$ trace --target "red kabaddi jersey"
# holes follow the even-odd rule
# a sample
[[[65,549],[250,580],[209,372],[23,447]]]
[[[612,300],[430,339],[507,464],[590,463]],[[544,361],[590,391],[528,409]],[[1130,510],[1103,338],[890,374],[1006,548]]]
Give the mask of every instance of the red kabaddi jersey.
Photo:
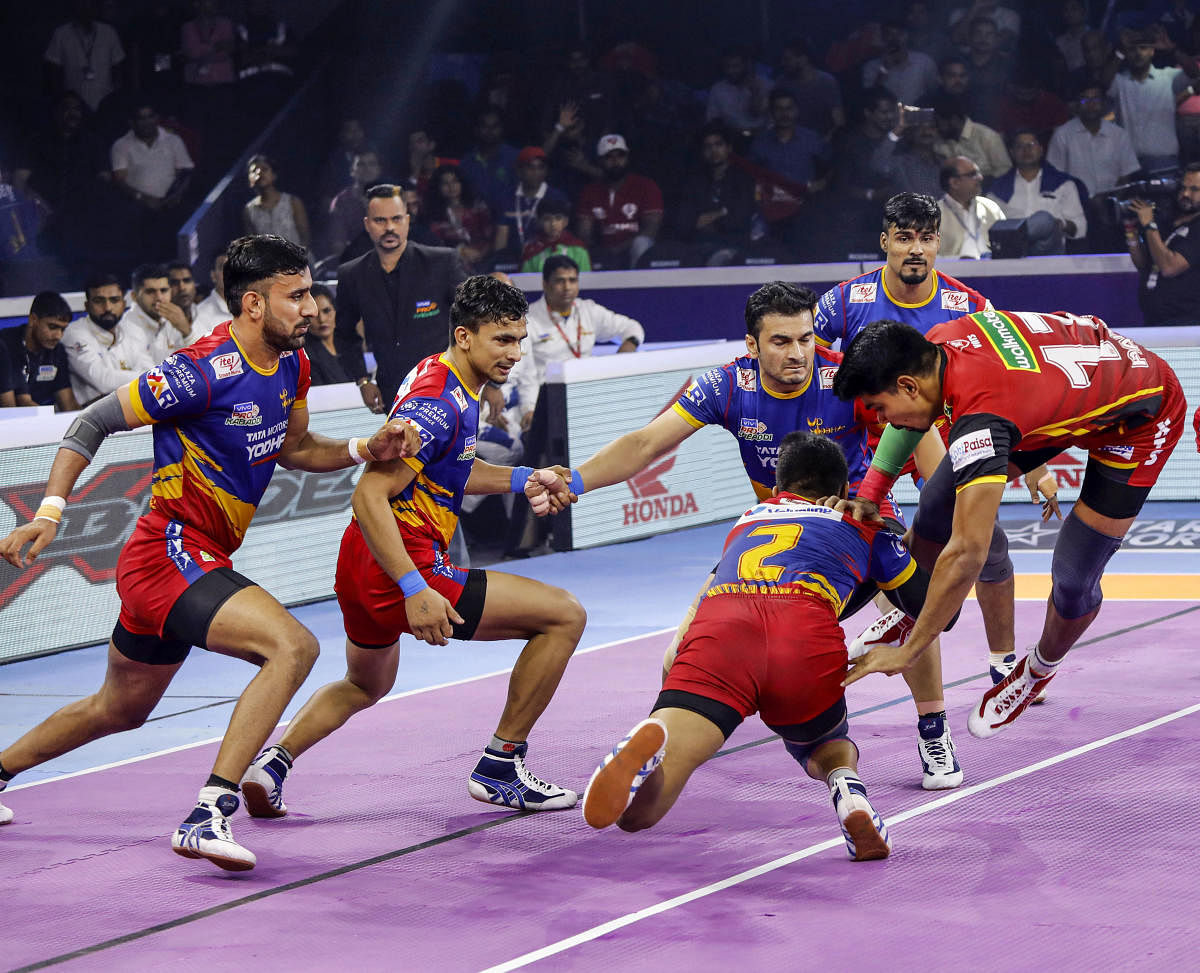
[[[584,187],[579,201],[578,212],[580,216],[590,218],[596,225],[599,243],[606,248],[616,248],[630,241],[640,232],[639,219],[644,214],[663,211],[662,195],[656,183],[647,177],[629,173],[615,190],[604,182],[593,182]]]

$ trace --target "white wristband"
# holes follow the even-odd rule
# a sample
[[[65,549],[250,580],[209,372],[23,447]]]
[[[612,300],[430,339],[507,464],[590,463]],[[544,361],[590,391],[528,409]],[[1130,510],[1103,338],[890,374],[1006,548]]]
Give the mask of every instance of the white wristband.
[[[360,445],[362,441],[360,437],[353,437],[348,440],[347,446],[350,457],[356,465],[361,465],[367,462],[367,457],[363,455]]]
[[[65,511],[66,501],[63,497],[46,495],[41,502],[40,506],[53,506],[61,513]]]

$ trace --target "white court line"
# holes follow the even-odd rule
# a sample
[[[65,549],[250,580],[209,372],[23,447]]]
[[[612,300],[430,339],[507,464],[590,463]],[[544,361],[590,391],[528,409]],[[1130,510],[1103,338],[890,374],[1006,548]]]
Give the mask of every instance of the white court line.
[[[19,784],[9,784],[4,793],[11,793],[23,789],[82,776],[162,756],[173,754],[222,741],[224,737],[215,737],[120,760],[73,772]],[[510,667],[457,680],[410,690],[383,697],[376,705],[437,690],[455,687],[490,678],[511,673],[512,667]],[[670,627],[604,643],[575,651],[574,655],[581,655],[677,631],[677,627]],[[276,729],[287,726],[291,720],[285,720],[276,725]]]
[[[844,846],[844,839],[838,837],[809,847],[635,912],[617,918],[506,962],[486,969],[481,973],[506,973],[588,942],[638,922],[756,878],[827,850]],[[966,787],[886,819],[890,827],[1047,768],[1200,711],[1200,702],[1167,715],[1010,772],[988,781]]]

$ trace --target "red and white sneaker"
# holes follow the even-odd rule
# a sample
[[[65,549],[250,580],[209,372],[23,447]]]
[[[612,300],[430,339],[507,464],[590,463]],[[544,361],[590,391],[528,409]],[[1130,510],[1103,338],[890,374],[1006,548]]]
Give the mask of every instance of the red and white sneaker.
[[[908,640],[916,621],[899,609],[895,609],[879,618],[850,643],[848,650],[848,658],[852,661],[866,654],[875,647],[882,645],[901,646]]]
[[[1010,725],[1021,713],[1043,693],[1054,673],[1039,678],[1029,669],[1029,655],[1019,661],[1012,672],[986,692],[979,703],[970,712],[968,720],[969,733],[978,738],[989,737]]]

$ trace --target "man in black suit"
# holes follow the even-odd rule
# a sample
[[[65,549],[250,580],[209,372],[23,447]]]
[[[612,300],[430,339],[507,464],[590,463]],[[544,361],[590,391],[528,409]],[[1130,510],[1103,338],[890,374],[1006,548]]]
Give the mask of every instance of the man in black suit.
[[[390,406],[401,381],[420,360],[445,349],[450,331],[449,312],[456,286],[468,276],[455,250],[411,243],[408,239],[410,221],[402,187],[382,183],[367,190],[367,214],[363,221],[374,250],[339,267],[336,306],[335,344],[346,369],[358,385],[364,402],[373,412],[382,413]],[[364,336],[376,359],[377,371],[373,382],[368,373],[356,327],[361,319]]]

